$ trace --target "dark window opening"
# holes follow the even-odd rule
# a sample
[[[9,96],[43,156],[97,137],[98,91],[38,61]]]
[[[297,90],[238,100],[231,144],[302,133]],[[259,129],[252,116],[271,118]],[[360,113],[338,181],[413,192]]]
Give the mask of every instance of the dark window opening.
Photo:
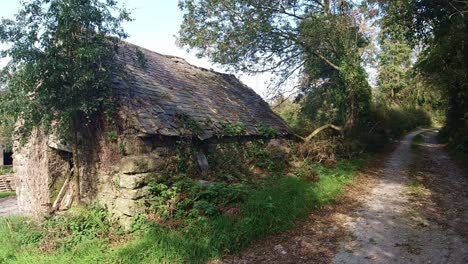
[[[4,152],[3,159],[3,165],[13,165],[13,153],[11,152]]]

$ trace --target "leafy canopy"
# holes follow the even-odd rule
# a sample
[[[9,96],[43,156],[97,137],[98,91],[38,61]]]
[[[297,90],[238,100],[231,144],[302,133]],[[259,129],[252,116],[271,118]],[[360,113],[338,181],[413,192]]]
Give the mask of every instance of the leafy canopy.
[[[185,11],[184,20],[179,33],[178,45],[197,50],[199,57],[206,57],[230,70],[251,73],[271,72],[274,77],[270,90],[275,96],[281,91],[282,85],[292,79],[299,79],[298,85],[305,95],[329,93],[332,101],[325,106],[316,104],[308,105],[311,116],[324,107],[334,107],[339,104],[337,111],[341,116],[335,119],[343,123],[348,121],[351,125],[365,113],[370,101],[370,88],[361,64],[364,51],[368,43],[367,37],[359,27],[363,17],[359,6],[352,1],[336,0],[313,1],[299,0],[277,0],[273,1],[253,0],[180,0],[179,7]]]
[[[61,137],[69,137],[72,131],[82,128],[94,120],[101,111],[111,111],[111,74],[114,69],[112,59],[115,52],[115,43],[118,39],[127,37],[120,24],[130,19],[128,10],[119,7],[116,0],[30,0],[24,2],[22,8],[13,19],[2,19],[0,25],[0,41],[9,47],[0,51],[1,57],[10,59],[1,76],[1,85],[5,90],[0,109],[4,115],[21,121],[21,134],[26,136],[35,128],[42,127],[47,133],[52,129]]]
[[[447,102],[447,114],[445,129],[451,140],[460,142],[460,148],[468,150],[468,140],[466,136],[468,129],[468,1],[460,0],[443,0],[439,1],[425,0],[400,0],[395,8],[387,10],[386,14],[390,22],[405,29],[407,39],[415,46],[419,46],[422,51],[419,56],[416,65],[417,70],[429,87],[436,87],[444,96]],[[394,1],[380,1],[384,8],[390,5]]]

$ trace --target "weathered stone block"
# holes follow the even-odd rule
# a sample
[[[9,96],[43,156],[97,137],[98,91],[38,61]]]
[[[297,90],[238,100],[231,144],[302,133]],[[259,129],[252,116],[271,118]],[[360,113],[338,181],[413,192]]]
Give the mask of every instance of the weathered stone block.
[[[101,193],[98,197],[98,201],[103,205],[110,210],[111,210],[114,208],[116,199],[117,198],[116,196],[111,194],[107,194]]]
[[[137,200],[144,197],[149,195],[150,192],[148,187],[142,187],[144,188],[130,190],[128,189],[122,189],[121,192],[121,197],[124,198],[133,200]]]
[[[162,157],[166,157],[170,156],[175,155],[174,151],[168,147],[156,147],[153,151],[153,153],[157,153],[158,155]]]
[[[115,210],[122,213],[123,214],[128,216],[132,216],[138,213],[138,206],[135,200],[123,198],[117,198],[115,201]]]
[[[122,149],[125,153],[127,155],[134,155],[150,153],[152,149],[152,145],[151,144],[147,144],[142,138],[138,137],[128,137],[130,138],[125,138],[122,142]]]
[[[145,173],[141,174],[120,174],[114,177],[117,177],[118,185],[121,188],[131,189],[135,189],[143,186],[147,183],[148,179],[151,174],[149,173]]]
[[[153,155],[149,156],[131,156],[123,158],[121,161],[119,172],[126,174],[134,174],[151,172],[160,170],[160,169],[164,164],[164,160],[159,157],[160,156]]]
[[[118,221],[121,227],[125,230],[131,230],[133,225],[134,221],[133,217],[125,215],[124,215],[120,217]]]

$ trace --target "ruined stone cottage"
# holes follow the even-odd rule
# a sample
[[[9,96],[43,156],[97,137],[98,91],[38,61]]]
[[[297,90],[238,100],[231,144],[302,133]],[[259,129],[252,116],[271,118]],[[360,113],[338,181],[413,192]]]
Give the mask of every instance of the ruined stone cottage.
[[[80,134],[80,176],[78,181],[70,180],[70,157],[75,154],[67,146],[56,143],[53,139],[45,136],[36,130],[26,145],[14,144],[14,170],[16,179],[18,203],[21,210],[29,214],[38,215],[48,211],[52,208],[67,210],[78,196],[83,203],[98,201],[107,207],[116,217],[124,220],[134,215],[138,210],[138,200],[145,196],[148,175],[156,173],[169,163],[179,140],[189,138],[194,145],[213,144],[233,137],[222,132],[224,126],[232,124],[241,124],[244,128],[242,134],[235,136],[248,140],[261,137],[260,129],[265,126],[275,129],[280,136],[288,136],[289,132],[287,127],[262,98],[232,75],[215,72],[190,65],[183,59],[159,54],[124,42],[119,48],[116,60],[122,67],[120,71],[113,76],[113,87],[117,112],[116,129],[95,128],[100,133],[90,134]],[[198,160],[202,166],[206,162],[201,154]]]

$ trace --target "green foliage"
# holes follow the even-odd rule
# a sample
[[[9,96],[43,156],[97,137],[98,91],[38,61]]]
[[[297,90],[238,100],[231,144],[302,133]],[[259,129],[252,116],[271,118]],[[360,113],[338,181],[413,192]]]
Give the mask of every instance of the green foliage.
[[[245,133],[245,127],[243,123],[239,122],[234,122],[236,123],[231,123],[225,124],[222,126],[223,132],[221,133],[225,136],[239,136]]]
[[[412,181],[408,184],[407,184],[406,188],[409,193],[410,194],[414,196],[421,197],[422,197],[428,194],[428,191],[423,184],[419,181],[415,181],[417,180],[413,181]]]
[[[0,192],[0,199],[12,197],[16,196],[16,192]]]
[[[131,231],[134,232],[143,232],[148,231],[148,230],[150,226],[148,223],[146,216],[143,214],[136,214],[133,218],[132,228]]]
[[[243,184],[236,184],[216,183],[205,185],[196,182],[188,178],[183,177],[174,182],[164,183],[154,179],[149,185],[151,194],[146,203],[151,211],[157,214],[158,217],[164,220],[173,219],[178,219],[197,218],[201,216],[213,216],[219,214],[222,208],[234,203],[242,202],[249,189]]]
[[[44,239],[50,240],[48,243],[55,240],[57,244],[56,247],[66,250],[73,250],[78,245],[82,243],[98,239],[103,239],[107,237],[109,232],[111,231],[112,223],[110,216],[104,208],[97,204],[94,204],[89,207],[83,208],[74,208],[74,211],[67,215],[55,217],[48,220],[45,225],[47,232]],[[66,233],[67,237],[63,237]],[[57,234],[60,237],[56,237]]]
[[[388,106],[384,104],[375,104],[370,113],[370,121],[369,125],[361,130],[361,142],[363,142],[368,150],[376,151],[382,148],[390,140],[396,140],[403,136],[406,133],[419,127],[428,127],[432,124],[430,115],[423,109],[411,107]]]
[[[392,17],[384,16],[380,19],[381,31],[378,38],[381,50],[378,55],[379,65],[378,88],[384,94],[385,100],[389,100],[395,103],[401,103],[401,101],[406,101],[409,99],[405,97],[404,90],[413,89],[413,84],[411,81],[411,70],[413,62],[413,50],[409,42],[405,37],[408,33],[406,28],[398,24],[392,23]],[[402,4],[394,1],[389,3],[385,8],[389,12],[393,12],[393,10],[398,8]]]
[[[124,143],[120,142],[118,145],[119,153],[122,155],[127,155],[127,152],[126,147]]]
[[[276,174],[284,173],[288,165],[289,158],[284,151],[278,148],[268,148],[266,144],[263,140],[259,140],[252,142],[252,144],[247,150],[248,156],[252,164],[259,168],[264,169],[268,172]]]
[[[282,97],[280,97],[273,101],[272,106],[273,111],[279,115],[288,125],[295,133],[302,136],[306,136],[310,134],[313,130],[314,126],[312,121],[305,114],[301,113],[301,102],[295,102],[290,99]],[[325,120],[330,120],[329,118]]]
[[[293,177],[283,177],[273,178],[266,182],[258,189],[254,189],[249,191],[244,203],[240,204],[239,213],[235,215],[215,215],[211,217],[194,219],[180,229],[170,229],[162,227],[154,227],[142,238],[135,241],[118,251],[117,256],[123,263],[142,262],[202,263],[221,257],[224,252],[235,252],[246,246],[259,237],[284,231],[292,227],[295,220],[306,215],[311,211],[333,201],[345,185],[350,182],[357,169],[362,165],[358,163],[344,163],[335,168],[317,167],[317,171],[323,181],[313,183]]]
[[[7,152],[12,152],[13,148],[13,136],[14,132],[15,122],[14,118],[13,118],[6,113],[0,111],[0,136],[2,139],[2,143],[4,147],[4,151]],[[1,80],[0,82],[0,88],[1,86]],[[0,101],[1,103],[1,98]]]
[[[182,174],[191,173],[198,170],[197,166],[194,160],[195,155],[194,150],[191,139],[183,139],[176,142],[176,147],[177,151],[175,163],[177,167],[167,173],[177,174],[181,173]]]
[[[311,180],[319,180],[316,176],[316,164],[313,162],[309,160],[305,160],[302,162],[300,162],[299,166],[294,167],[291,172],[291,174],[298,178],[302,179]]]
[[[118,138],[118,132],[115,130],[113,130],[106,133],[106,135],[108,140],[113,142],[117,142]]]
[[[272,127],[264,125],[261,125],[259,128],[259,132],[260,136],[264,137],[265,138],[275,138],[277,137],[279,133],[278,130]]]
[[[311,119],[321,124],[328,123],[334,123],[340,125],[345,125],[352,130],[365,116],[370,104],[370,87],[367,81],[367,74],[362,66],[363,62],[362,56],[368,42],[363,32],[359,31],[357,18],[352,15],[353,7],[351,3],[345,3],[338,11],[322,14],[312,14],[300,24],[300,32],[305,36],[303,40],[306,44],[306,50],[312,50],[321,47],[321,55],[327,57],[328,61],[312,56],[306,61],[302,89],[303,95],[306,99],[302,109]]]
[[[31,222],[28,222],[26,219],[17,217],[12,217],[8,218],[0,218],[0,240],[5,241],[0,248],[0,263],[8,263],[13,260],[21,247],[26,247],[30,245],[39,243],[43,236],[39,226]]]
[[[147,67],[147,61],[148,61],[144,54],[141,50],[137,48],[136,50],[137,60],[139,65],[144,69],[148,68]]]
[[[53,251],[55,255],[52,257],[57,264],[65,259],[74,260],[73,263],[86,263],[97,256],[88,256],[84,258],[74,255],[76,251],[81,253],[85,252],[89,254],[89,244],[97,250],[101,250],[102,246],[110,237],[111,232],[115,231],[112,226],[108,213],[101,207],[96,204],[88,208],[80,210],[76,209],[71,213],[46,220],[41,224],[32,221],[26,218],[20,218],[16,217],[0,219],[0,240],[9,242],[0,247],[0,263],[46,263],[47,251]]]
[[[56,134],[63,138],[69,138],[73,131],[83,129],[97,118],[102,111],[110,113],[112,109],[111,72],[117,70],[113,59],[115,52],[115,41],[126,36],[121,27],[121,23],[130,19],[127,10],[119,8],[114,0],[30,0],[24,2],[14,20],[3,19],[0,24],[0,41],[9,44],[6,49],[1,50],[0,56],[11,58],[3,71],[1,77],[1,83],[6,89],[0,107],[2,115],[22,122],[20,133],[23,137],[28,136],[34,128],[42,128],[48,133],[52,128]]]
[[[13,172],[13,167],[11,166],[0,166],[0,176],[3,175],[12,174]]]
[[[125,242],[125,235],[115,236],[119,233],[109,228],[108,218],[102,209],[92,209],[92,212],[83,211],[74,215],[48,220],[44,226],[37,225],[24,219],[12,218],[0,219],[0,241],[9,241],[0,247],[0,263],[153,263],[202,263],[219,258],[227,252],[236,252],[263,236],[284,231],[292,227],[297,219],[305,216],[311,211],[334,201],[344,187],[351,182],[353,177],[362,165],[362,161],[344,162],[333,168],[315,166],[314,171],[320,176],[321,182],[312,182],[295,177],[273,177],[258,186],[238,185],[233,188],[229,185],[202,186],[189,180],[180,180],[176,187],[188,191],[188,196],[193,200],[188,208],[196,210],[199,217],[188,218],[177,229],[154,224],[142,215],[135,216],[134,229],[140,231],[134,234],[131,241]],[[235,204],[236,214],[221,214],[222,208]],[[121,244],[111,244],[109,236],[123,240]],[[57,247],[44,247],[51,242]],[[53,232],[46,232],[47,227],[51,227]],[[216,207],[216,212],[211,211]]]
[[[181,114],[177,114],[177,118],[179,121],[183,129],[184,129],[192,133],[193,136],[197,136],[198,135],[203,131],[201,127],[195,119],[183,113],[179,113]]]
[[[439,91],[443,97],[443,101],[446,105],[446,113],[445,126],[442,132],[445,139],[449,142],[449,146],[467,149],[466,133],[468,125],[467,115],[468,111],[468,51],[468,18],[465,14],[468,10],[468,2],[449,0],[445,1],[417,0],[406,0],[393,3],[397,1],[382,1],[381,5],[388,18],[388,24],[399,26],[405,30],[407,39],[414,46],[418,46],[421,50],[416,63],[416,70],[423,80],[426,87]]]
[[[244,0],[240,1],[228,0],[182,0],[179,5],[185,13],[183,23],[179,32],[179,45],[198,50],[198,56],[206,57],[230,70],[253,73],[264,72],[271,72],[274,77],[270,87],[275,96],[281,90],[281,86],[295,77],[300,80],[301,95],[305,97],[315,97],[327,92],[329,99],[323,105],[321,100],[307,100],[312,103],[304,106],[312,116],[317,112],[330,113],[328,107],[334,108],[335,116],[327,122],[339,119],[338,125],[345,124],[352,128],[360,119],[364,119],[370,104],[370,90],[363,67],[362,56],[368,44],[367,37],[359,28],[361,9],[352,1],[343,1],[333,0],[324,2],[303,0],[282,2],[279,9],[276,2]]]

